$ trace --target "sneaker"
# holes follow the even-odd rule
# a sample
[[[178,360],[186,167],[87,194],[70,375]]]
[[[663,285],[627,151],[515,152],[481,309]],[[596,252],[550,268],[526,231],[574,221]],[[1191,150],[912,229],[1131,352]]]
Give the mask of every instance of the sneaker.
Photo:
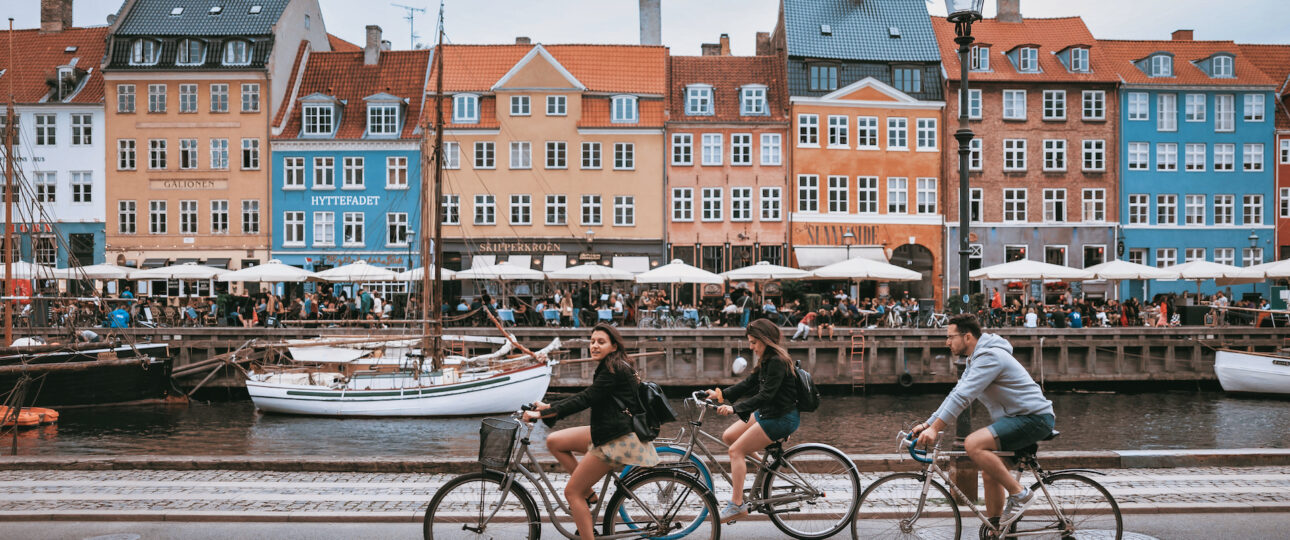
[[[1023,488],[1023,490],[1017,494],[1008,496],[1001,520],[1001,524],[1005,526],[1009,525],[1017,520],[1024,512],[1029,503],[1033,501],[1034,497],[1034,493],[1028,488]]]
[[[727,501],[727,503],[721,511],[719,515],[720,521],[725,522],[743,516],[747,514],[747,504],[737,505],[730,501]]]

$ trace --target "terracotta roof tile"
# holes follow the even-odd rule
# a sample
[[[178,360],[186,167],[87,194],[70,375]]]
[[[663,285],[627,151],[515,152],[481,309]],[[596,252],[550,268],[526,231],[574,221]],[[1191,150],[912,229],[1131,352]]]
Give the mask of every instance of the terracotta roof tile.
[[[1218,86],[1246,85],[1267,86],[1279,85],[1248,60],[1238,45],[1231,41],[1185,41],[1163,40],[1151,41],[1099,40],[1097,46],[1110,61],[1124,83],[1130,85],[1165,85]],[[1212,78],[1193,63],[1220,52],[1232,53],[1235,57],[1234,68],[1235,78]],[[1174,77],[1150,77],[1133,63],[1161,51],[1174,54]]]
[[[1244,57],[1266,74],[1277,84],[1282,95],[1290,95],[1290,45],[1239,44]]]
[[[787,120],[787,92],[784,67],[777,56],[736,57],[732,56],[672,56],[669,68],[671,87],[668,97],[669,103],[668,121],[673,122],[759,122]],[[689,116],[685,114],[685,87],[692,84],[708,84],[713,86],[714,100],[714,114],[709,116]],[[740,87],[750,84],[767,85],[769,116],[744,116],[740,114]]]
[[[341,117],[341,122],[333,139],[361,139],[366,130],[365,97],[384,92],[406,100],[405,119],[400,137],[405,139],[416,137],[417,122],[406,120],[420,118],[424,97],[425,80],[430,55],[428,50],[407,51],[382,51],[378,64],[370,66],[364,64],[363,52],[319,52],[309,54],[303,72],[297,99],[316,93],[321,93],[346,102]],[[300,107],[296,107],[279,138],[296,139],[301,127]]]
[[[357,45],[347,41],[333,34],[328,33],[327,36],[332,52],[352,52],[361,51],[364,49]]]
[[[1021,23],[1004,23],[990,18],[972,24],[972,34],[976,39],[976,45],[989,46],[989,71],[974,71],[969,74],[970,81],[1067,82],[1109,83],[1119,81],[1116,71],[1096,45],[1096,41],[1080,17],[1050,18],[1027,18]],[[941,51],[942,62],[949,80],[958,81],[961,70],[955,37],[954,26],[942,17],[932,17],[932,23]],[[1022,45],[1038,46],[1039,73],[1018,72],[1005,54]],[[1090,49],[1090,71],[1086,73],[1070,72],[1055,54],[1077,44]]]
[[[12,35],[14,65],[9,65],[8,44],[10,40],[8,31],[0,31],[0,43],[5,53],[0,55],[0,69],[5,72],[0,78],[0,103],[7,103],[9,99],[9,81],[13,81],[14,100],[18,103],[37,103],[50,92],[51,88],[46,82],[46,78],[55,73],[58,67],[70,64],[73,59],[77,60],[76,68],[88,70],[88,78],[80,89],[68,102],[73,103],[102,103],[104,98],[104,83],[99,65],[104,55],[107,27],[91,27],[87,28],[70,28],[60,32],[41,32],[36,29],[14,30]],[[66,48],[77,47],[73,52],[67,52]]]
[[[666,91],[666,66],[667,48],[657,46],[610,45],[542,45],[546,50],[567,70],[592,92],[647,94],[663,95]],[[444,92],[486,92],[536,45],[451,45],[444,45]],[[433,92],[435,74],[431,74],[429,89]]]
[[[582,112],[577,128],[617,128],[621,129],[644,128],[661,128],[664,124],[664,117],[665,101],[661,99],[639,99],[638,104],[639,122],[630,124],[612,122],[610,113],[611,101],[608,97],[585,96],[582,100]]]

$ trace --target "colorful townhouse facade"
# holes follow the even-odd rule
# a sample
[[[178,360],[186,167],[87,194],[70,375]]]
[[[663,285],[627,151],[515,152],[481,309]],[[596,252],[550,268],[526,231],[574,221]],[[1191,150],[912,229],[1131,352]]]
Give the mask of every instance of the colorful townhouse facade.
[[[311,271],[320,271],[360,260],[382,267],[407,269],[420,265],[420,251],[415,240],[421,221],[422,116],[431,50],[383,51],[380,27],[369,26],[365,49],[352,52],[317,52],[301,47],[285,98],[272,130],[272,258]],[[399,292],[403,284],[386,284],[381,292]]]
[[[663,198],[666,149],[663,142],[667,89],[667,48],[655,46],[607,45],[539,45],[522,38],[512,45],[443,45],[444,184],[442,201],[444,266],[453,269],[503,262],[549,271],[590,262],[640,273],[663,262],[665,211]],[[437,67],[432,66],[425,113],[428,125],[434,126]]]
[[[293,62],[304,41],[314,50],[327,51],[329,46],[317,0],[271,0],[228,4],[150,0],[128,0],[108,28],[108,50],[104,68],[107,90],[106,150],[107,176],[107,262],[136,267],[153,267],[182,262],[198,262],[217,267],[235,269],[259,264],[269,259],[270,210],[268,145],[270,122],[283,100]],[[179,294],[178,285],[170,282],[165,290],[141,290],[148,294]],[[140,285],[152,289],[166,282]]]
[[[1122,210],[1120,240],[1125,244],[1127,261],[1164,267],[1198,259],[1245,267],[1267,261],[1273,250],[1274,169],[1269,154],[1273,152],[1277,84],[1247,59],[1238,45],[1229,41],[1195,41],[1190,30],[1179,30],[1167,41],[1097,41],[1097,46],[1108,57],[1123,83],[1119,87],[1122,165],[1120,202]],[[1154,281],[1145,291],[1140,281],[1122,283],[1123,293],[1139,297],[1172,292],[1196,292],[1197,284],[1187,281]],[[1210,295],[1220,287],[1211,281],[1201,283],[1200,292]],[[1256,284],[1256,289],[1267,295],[1267,284]]]
[[[780,57],[772,56],[737,57],[726,54],[728,44],[716,54],[701,56],[672,56],[669,60],[669,102],[666,135],[669,146],[667,177],[668,216],[667,223],[667,258],[680,260],[718,273],[764,261],[779,265],[784,263],[787,246],[787,220],[788,166],[785,146],[788,128],[787,93]]]
[[[975,134],[969,153],[970,269],[1026,259],[1081,268],[1115,259],[1118,173],[1117,149],[1119,108],[1116,94],[1117,74],[1080,18],[1026,19],[1003,3],[998,17],[973,23],[974,42],[969,55],[968,126]],[[945,133],[950,145],[942,152],[948,194],[946,257],[950,289],[957,289],[959,261],[959,145],[951,135],[958,128],[962,82],[954,26],[941,18],[933,19],[948,79]],[[1034,283],[987,281],[971,283],[972,290],[1019,298],[1038,294]],[[1075,295],[1106,298],[1106,284],[1072,282],[1064,285]],[[1052,294],[1067,292],[1060,285],[1047,287]]]
[[[868,257],[919,271],[925,278],[919,282],[861,283],[859,297],[884,295],[941,300],[944,296],[944,176],[940,157],[946,143],[943,126],[944,88],[939,52],[925,3],[896,0],[880,0],[872,2],[784,0],[780,19],[770,40],[785,58],[792,121],[790,174],[793,190],[788,234],[795,265],[809,269],[856,257]]]
[[[1290,45],[1241,44],[1240,48],[1245,57],[1272,79],[1276,85],[1274,121],[1276,141],[1275,173],[1276,207],[1275,253],[1267,257],[1270,260],[1282,260],[1290,258]]]
[[[103,97],[104,79],[99,64],[104,53],[105,27],[72,28],[71,1],[45,1],[40,28],[0,33],[0,43],[14,43],[13,55],[0,55],[0,126],[6,125],[5,111],[12,104],[16,118],[13,143],[14,169],[19,184],[11,229],[0,228],[1,242],[16,240],[16,258],[49,266],[89,265],[104,262],[105,129]],[[9,104],[9,82],[13,81],[14,103]],[[0,202],[0,223],[4,223],[5,206]],[[8,156],[0,155],[0,171]]]

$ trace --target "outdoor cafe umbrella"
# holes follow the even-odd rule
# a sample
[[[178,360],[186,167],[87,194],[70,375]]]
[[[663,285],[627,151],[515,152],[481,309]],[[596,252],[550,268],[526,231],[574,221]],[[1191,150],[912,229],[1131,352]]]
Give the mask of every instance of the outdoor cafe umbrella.
[[[12,264],[12,268],[13,278],[22,280],[39,279],[54,279],[55,268],[23,261],[18,261]],[[0,279],[4,279],[6,270],[6,265],[0,265]]]
[[[969,278],[975,280],[1040,280],[1049,279],[1072,280],[1089,280],[1096,279],[1093,273],[1086,270],[1025,259],[982,268],[969,272]]]
[[[398,273],[397,277],[399,281],[417,282],[422,280],[425,269],[421,267],[417,267],[410,270]],[[441,270],[441,279],[446,280],[454,279],[456,272],[445,268]],[[433,271],[430,276],[433,278]]]
[[[1222,280],[1226,279],[1257,278],[1263,277],[1256,272],[1250,272],[1248,268],[1243,268],[1202,260],[1194,260],[1189,262],[1169,267],[1171,271],[1175,273],[1177,279],[1196,281],[1197,292],[1199,296],[1201,282],[1209,279]]]
[[[1177,279],[1177,273],[1171,269],[1162,269],[1117,259],[1089,267],[1084,270],[1094,273],[1096,279],[1102,279],[1117,283],[1123,280]],[[1116,292],[1118,299],[1119,289],[1117,285]]]
[[[1290,258],[1285,260],[1273,261],[1243,268],[1250,278],[1257,277],[1265,279],[1290,278]]]
[[[111,280],[124,279],[135,269],[109,264],[96,264],[87,266],[61,268],[54,271],[54,276],[59,279],[79,279],[102,280]]]
[[[554,281],[632,281],[636,275],[627,271],[593,263],[588,263],[580,265],[552,271],[546,273],[547,278]]]
[[[181,264],[129,272],[128,279],[133,280],[208,280],[229,272],[225,269],[216,268],[189,262]]]
[[[783,279],[799,279],[809,277],[811,273],[805,270],[777,265],[773,265],[766,261],[760,261],[755,264],[725,272],[720,275],[731,281],[767,281]]]
[[[882,281],[916,281],[924,279],[922,274],[911,270],[887,263],[862,257],[856,257],[851,259],[831,264],[817,269],[809,273],[811,278],[822,279],[873,280]]]
[[[547,276],[542,272],[525,267],[506,263],[479,266],[454,273],[457,280],[477,279],[514,280],[543,280]]]
[[[398,273],[383,267],[371,265],[361,259],[352,263],[315,273],[315,277],[321,280],[330,282],[345,283],[380,282],[398,281]]]
[[[283,283],[287,282],[296,283],[314,280],[316,274],[293,266],[284,264],[280,260],[274,259],[265,264],[254,266],[220,275],[217,281],[231,282]]]
[[[720,275],[686,264],[679,259],[676,259],[667,264],[640,274],[635,277],[636,283],[698,284],[725,284],[725,278]]]

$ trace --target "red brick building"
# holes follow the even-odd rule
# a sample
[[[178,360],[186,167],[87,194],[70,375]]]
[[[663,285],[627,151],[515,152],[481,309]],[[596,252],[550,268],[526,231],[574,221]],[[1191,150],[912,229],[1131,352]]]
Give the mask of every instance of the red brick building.
[[[1279,97],[1275,109],[1276,150],[1275,173],[1276,191],[1275,222],[1276,226],[1275,239],[1275,260],[1282,260],[1290,258],[1290,45],[1243,45],[1239,46],[1244,56],[1278,84],[1276,93]]]

